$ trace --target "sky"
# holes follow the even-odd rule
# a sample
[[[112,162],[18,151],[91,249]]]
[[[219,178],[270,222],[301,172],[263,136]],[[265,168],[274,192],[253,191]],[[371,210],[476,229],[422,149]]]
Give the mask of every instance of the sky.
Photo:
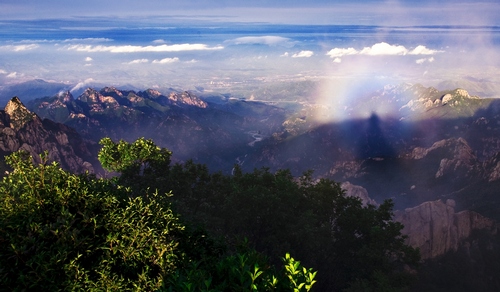
[[[466,1],[462,0],[422,0],[418,1],[412,0],[389,0],[385,1],[371,0],[336,1],[326,0],[255,0],[251,1],[235,0],[230,1],[206,0],[165,1],[151,0],[113,0],[103,1],[99,0],[73,1],[51,0],[42,1],[32,0],[2,0],[0,4],[0,18],[7,19],[17,19],[87,17],[119,17],[176,16],[191,19],[203,18],[227,21],[239,21],[308,24],[323,24],[406,25],[429,24],[474,24],[478,25],[499,24],[498,17],[500,10],[497,0]]]
[[[0,91],[10,85],[35,79],[64,83],[72,91],[96,84],[121,87],[146,88],[175,88],[184,90],[204,88],[224,93],[234,91],[243,92],[278,82],[294,82],[306,80],[320,80],[323,89],[316,93],[318,102],[328,102],[342,98],[350,98],[364,88],[370,90],[384,85],[404,82],[421,83],[427,86],[461,86],[481,95],[497,97],[500,87],[500,3],[496,0],[471,1],[457,0],[385,1],[367,0],[363,1],[299,0],[212,1],[198,0],[174,1],[88,0],[84,1],[36,0],[0,0]]]

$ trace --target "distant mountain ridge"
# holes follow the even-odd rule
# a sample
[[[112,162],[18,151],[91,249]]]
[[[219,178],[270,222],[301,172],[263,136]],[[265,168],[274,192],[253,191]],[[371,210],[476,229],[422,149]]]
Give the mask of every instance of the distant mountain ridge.
[[[229,172],[236,162],[245,170],[267,166],[273,170],[289,168],[295,176],[313,168],[317,177],[329,177],[341,182],[347,181],[365,188],[370,196],[377,201],[392,197],[399,209],[440,198],[456,200],[458,210],[471,207],[482,214],[495,217],[495,206],[500,206],[500,198],[490,195],[486,204],[483,199],[500,180],[500,100],[471,96],[463,89],[440,91],[434,88],[404,83],[397,86],[387,86],[380,90],[360,97],[349,107],[343,107],[344,111],[353,116],[372,109],[371,117],[319,124],[314,118],[315,105],[305,103],[298,109],[284,109],[272,104],[218,96],[215,103],[189,92],[173,90],[165,94],[153,89],[137,91],[105,87],[100,90],[89,88],[76,98],[68,92],[30,101],[27,106],[40,116],[56,120],[74,128],[85,137],[96,141],[105,135],[114,139],[132,140],[144,136],[173,151],[175,162],[190,159],[207,164],[210,169]]]
[[[89,88],[75,99],[70,92],[64,92],[54,96],[36,99],[28,102],[27,106],[41,117],[48,118],[75,128],[81,134],[95,141],[103,137],[109,137],[116,140],[120,139],[133,140],[139,137],[153,138],[156,143],[173,151],[173,160],[182,161],[189,159],[205,163],[218,170],[230,171],[238,157],[252,150],[250,143],[255,140],[252,133],[259,133],[263,136],[270,135],[280,126],[284,116],[284,110],[277,107],[257,102],[250,102],[234,99],[227,99],[221,103],[210,103],[187,91],[172,91],[164,95],[155,89],[148,89],[144,91],[120,90],[113,87],[105,87],[100,90]]]

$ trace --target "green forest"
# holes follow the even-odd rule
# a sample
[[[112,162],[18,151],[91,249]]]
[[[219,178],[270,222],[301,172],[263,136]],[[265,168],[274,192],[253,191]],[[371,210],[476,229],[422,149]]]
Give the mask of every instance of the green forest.
[[[74,174],[61,169],[57,163],[48,161],[46,152],[40,155],[42,163],[38,164],[26,152],[18,151],[5,158],[10,168],[0,183],[0,289],[4,291],[82,291],[388,291],[405,291],[412,285],[420,258],[418,250],[406,245],[401,224],[393,221],[393,204],[389,199],[378,206],[364,206],[359,198],[346,196],[338,183],[328,179],[314,179],[312,170],[294,178],[289,170],[281,170],[273,173],[264,168],[245,173],[236,165],[231,176],[211,171],[204,165],[193,162],[171,163],[171,151],[157,146],[153,141],[142,138],[133,142],[117,141],[105,138],[100,141],[101,147],[98,158],[107,173],[103,178],[88,174]]]

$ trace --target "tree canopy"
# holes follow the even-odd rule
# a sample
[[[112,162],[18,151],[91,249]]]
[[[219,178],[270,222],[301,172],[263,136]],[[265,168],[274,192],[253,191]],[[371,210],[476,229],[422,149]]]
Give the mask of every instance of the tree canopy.
[[[211,172],[204,166],[191,161],[170,165],[170,151],[155,145],[152,140],[140,139],[132,143],[103,139],[99,158],[104,168],[119,174],[111,179],[68,173],[42,156],[42,163],[36,166],[25,152],[16,152],[6,158],[12,170],[0,183],[0,286],[10,290],[109,290],[214,291],[307,291],[313,288],[321,290],[384,290],[405,288],[409,283],[406,268],[416,266],[419,252],[404,244],[401,224],[392,221],[392,203],[387,201],[378,206],[363,206],[359,198],[347,197],[337,182],[324,179],[315,181],[309,171],[299,178],[293,177],[287,169],[272,173],[266,168],[243,174],[237,166],[232,176]]]
[[[289,170],[282,170],[272,173],[267,168],[257,169],[249,173],[243,173],[237,165],[230,177],[219,172],[212,173],[203,165],[188,161],[181,164],[175,164],[163,169],[160,176],[144,174],[143,179],[149,182],[149,187],[164,192],[171,191],[174,195],[172,199],[173,208],[189,223],[201,226],[214,235],[219,236],[234,244],[246,238],[255,249],[270,257],[272,263],[279,264],[277,256],[289,252],[301,259],[305,264],[319,270],[317,287],[323,290],[339,290],[351,287],[373,287],[376,291],[388,287],[401,288],[407,286],[411,277],[406,271],[417,266],[419,259],[419,252],[404,243],[405,237],[401,235],[402,224],[392,221],[393,202],[389,200],[385,201],[377,207],[372,205],[364,206],[359,198],[346,196],[339,183],[328,179],[313,180],[312,171],[304,173],[302,177],[293,177]]]

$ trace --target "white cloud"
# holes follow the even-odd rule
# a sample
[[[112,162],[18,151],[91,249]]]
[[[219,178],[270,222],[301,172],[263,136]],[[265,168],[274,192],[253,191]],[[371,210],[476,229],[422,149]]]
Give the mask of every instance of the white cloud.
[[[430,55],[444,52],[437,50],[432,50],[422,45],[418,46],[412,50],[410,50],[405,47],[401,45],[393,45],[383,42],[377,43],[370,47],[365,47],[361,50],[357,50],[351,47],[349,48],[335,48],[328,51],[326,55],[330,56],[332,58],[338,58],[350,55],[366,55],[370,56],[407,55]]]
[[[113,41],[113,39],[107,38],[73,38],[71,39],[66,39],[62,42],[65,43],[84,42],[88,43],[105,42],[109,42]]]
[[[341,63],[342,62],[341,58],[337,57],[332,61],[335,63]]]
[[[290,53],[286,52],[283,54],[279,56],[282,57],[287,57],[290,55],[288,54]]]
[[[162,44],[166,43],[166,41],[162,39],[159,39],[152,41],[152,43],[157,44]]]
[[[0,69],[0,74],[7,74],[8,72],[2,69]]]
[[[302,51],[298,53],[292,55],[292,58],[308,58],[314,55],[314,52],[312,51]]]
[[[283,45],[284,46],[293,46],[293,42],[288,38],[277,36],[249,36],[245,37],[241,37],[234,39],[226,41],[226,43],[234,44],[239,45],[244,44],[244,45],[248,44],[250,45],[255,44],[259,44],[271,46]]]
[[[153,60],[152,63],[157,64],[165,64],[177,62],[179,61],[179,58],[175,57],[173,58],[166,58],[159,60]]]
[[[38,40],[26,39],[25,40],[21,40],[16,43],[22,43],[20,44],[25,43],[53,43],[57,41],[55,40],[42,39]]]
[[[23,51],[32,50],[37,48],[40,46],[37,44],[28,44],[26,45],[12,45],[0,46],[0,49],[12,51],[16,52]]]
[[[16,78],[24,76],[23,74],[20,74],[16,72],[13,72],[5,76],[8,78]]]
[[[444,51],[437,50],[433,50],[429,49],[422,45],[420,45],[408,53],[411,55],[431,55],[444,52]]]
[[[361,55],[369,55],[373,56],[384,55],[404,55],[408,53],[408,50],[403,46],[390,45],[390,44],[383,42],[375,44],[371,47],[366,47],[358,53]]]
[[[435,60],[434,57],[429,57],[431,58],[425,58],[419,59],[415,61],[418,64],[422,64],[426,62],[429,62],[430,63],[434,61]]]
[[[93,61],[94,60],[90,57],[86,57],[85,60],[87,62]]]
[[[131,61],[127,63],[124,64],[135,64],[146,63],[150,61],[147,59],[136,59]]]
[[[90,83],[94,81],[93,78],[89,78],[87,79],[82,82],[80,82],[71,89],[70,92],[73,92],[80,89],[84,87]]]
[[[330,50],[327,54],[328,55],[332,58],[336,58],[345,56],[350,55],[354,55],[359,53],[357,50],[351,47],[352,48],[335,48]]]
[[[104,46],[100,45],[96,46],[79,44],[77,45],[71,45],[66,47],[67,50],[72,50],[82,52],[100,52],[123,53],[146,52],[178,52],[183,51],[206,50],[219,50],[225,48],[221,46],[210,47],[205,44],[179,44],[169,45],[147,46],[135,46],[131,45],[117,46]]]

